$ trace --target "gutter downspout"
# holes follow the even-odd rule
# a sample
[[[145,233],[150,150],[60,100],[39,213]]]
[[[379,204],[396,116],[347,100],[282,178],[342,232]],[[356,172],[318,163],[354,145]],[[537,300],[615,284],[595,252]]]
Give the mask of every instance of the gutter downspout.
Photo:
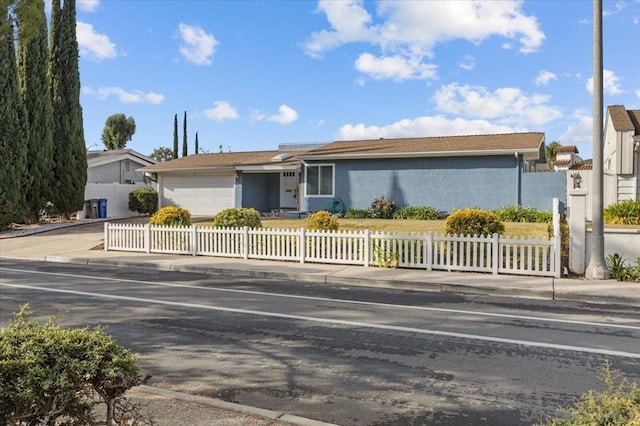
[[[513,154],[516,160],[516,206],[520,206],[522,202],[521,197],[521,177],[522,179],[521,172],[521,165],[519,153],[517,151]]]

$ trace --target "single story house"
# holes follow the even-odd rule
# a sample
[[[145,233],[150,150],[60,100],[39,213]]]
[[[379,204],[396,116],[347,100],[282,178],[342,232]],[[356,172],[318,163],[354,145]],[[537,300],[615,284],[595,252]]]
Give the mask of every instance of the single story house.
[[[640,110],[628,110],[622,105],[613,105],[608,107],[604,128],[603,153],[603,189],[605,206],[624,200],[640,200]]]
[[[566,201],[566,172],[537,173],[538,163],[546,163],[544,133],[513,133],[505,134],[342,141],[315,145],[299,144],[281,145],[278,150],[226,153],[196,154],[139,169],[158,183],[159,206],[176,205],[188,209],[193,215],[211,216],[226,208],[245,207],[267,212],[277,209],[311,211],[329,209],[338,198],[345,207],[367,209],[375,198],[385,197],[396,200],[399,205],[428,206],[448,212],[465,207],[492,209],[505,206],[520,205],[551,211],[554,196]]]

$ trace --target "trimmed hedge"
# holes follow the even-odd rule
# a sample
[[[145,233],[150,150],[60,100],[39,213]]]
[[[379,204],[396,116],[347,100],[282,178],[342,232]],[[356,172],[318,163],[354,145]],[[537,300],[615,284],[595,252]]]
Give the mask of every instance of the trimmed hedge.
[[[220,212],[214,217],[213,222],[215,227],[231,228],[236,227],[242,227],[246,226],[250,228],[261,228],[262,226],[260,215],[258,211],[252,208],[230,208]]]
[[[504,225],[494,213],[478,209],[463,209],[453,213],[445,220],[445,233],[449,234],[466,235],[475,235],[482,236],[491,235],[495,233],[502,234],[505,230]]]
[[[141,188],[130,192],[129,197],[128,206],[129,210],[143,214],[152,214],[157,211],[158,203],[158,194],[153,188]]]
[[[334,217],[327,211],[319,211],[305,218],[305,228],[312,230],[339,230],[339,223],[338,219]]]
[[[175,227],[182,226],[191,226],[191,216],[189,211],[176,206],[166,206],[157,211],[150,219],[149,223],[152,225],[161,226],[171,226]]]

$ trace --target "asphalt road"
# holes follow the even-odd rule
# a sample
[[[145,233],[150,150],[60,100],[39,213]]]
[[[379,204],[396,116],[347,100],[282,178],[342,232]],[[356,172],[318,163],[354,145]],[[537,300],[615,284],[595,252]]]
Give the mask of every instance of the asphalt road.
[[[5,326],[19,306],[28,301],[39,319],[66,309],[62,323],[71,326],[101,325],[121,343],[140,354],[144,373],[153,375],[150,385],[198,394],[343,425],[530,425],[557,413],[557,408],[591,388],[603,388],[596,376],[606,359],[633,380],[640,381],[640,313],[628,308],[563,304],[557,302],[334,286],[146,270],[120,270],[116,268],[3,260],[0,264],[0,325]]]

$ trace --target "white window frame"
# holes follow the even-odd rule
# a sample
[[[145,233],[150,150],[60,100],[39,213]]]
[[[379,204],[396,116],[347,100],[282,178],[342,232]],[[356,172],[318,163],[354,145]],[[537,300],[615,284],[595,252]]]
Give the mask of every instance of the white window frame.
[[[335,165],[331,163],[320,163],[318,164],[305,164],[304,189],[305,197],[331,198],[333,198],[335,193]],[[331,194],[308,194],[307,190],[308,186],[308,168],[316,168],[320,169],[322,167],[331,167]],[[321,182],[320,174],[318,172],[318,192],[320,192],[320,188]]]

